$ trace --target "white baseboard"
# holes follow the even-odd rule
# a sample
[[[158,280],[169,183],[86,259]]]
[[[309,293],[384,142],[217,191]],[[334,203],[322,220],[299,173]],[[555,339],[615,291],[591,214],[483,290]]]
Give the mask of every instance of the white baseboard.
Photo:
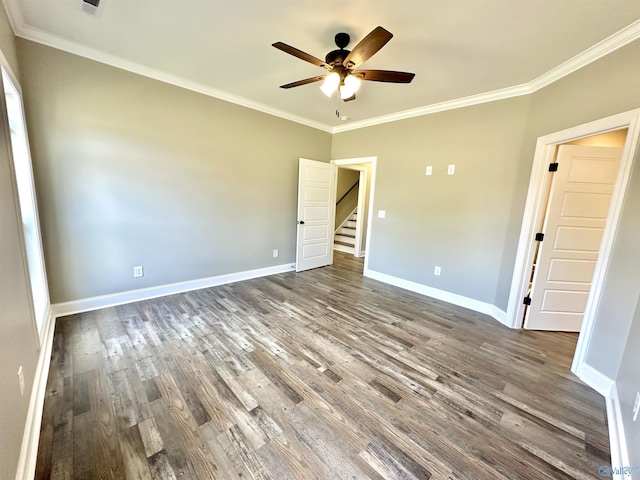
[[[364,276],[417,293],[434,298],[484,314],[489,315],[499,322],[507,326],[506,317],[506,312],[491,304],[474,299],[438,289],[390,275],[375,271],[367,268],[364,272]]]
[[[42,331],[39,356],[34,378],[27,417],[16,476],[16,480],[33,480],[35,473],[38,447],[39,443],[43,409],[52,350],[55,325],[55,320],[52,309],[48,306]]]
[[[616,467],[619,469],[626,466],[630,466],[630,462],[622,418],[621,409],[615,382],[611,389],[611,393],[606,399],[607,418],[609,430],[609,438],[611,454],[611,465],[613,468],[612,477],[616,480],[629,480],[631,477],[616,471]]]
[[[231,283],[295,270],[295,264],[284,264],[275,266],[228,274],[189,281],[152,287],[107,295],[92,297],[73,301],[54,304],[53,309],[56,317],[94,310],[153,298]]]
[[[582,381],[606,398],[610,398],[616,382],[610,378],[586,363],[584,363],[578,367],[576,374]]]

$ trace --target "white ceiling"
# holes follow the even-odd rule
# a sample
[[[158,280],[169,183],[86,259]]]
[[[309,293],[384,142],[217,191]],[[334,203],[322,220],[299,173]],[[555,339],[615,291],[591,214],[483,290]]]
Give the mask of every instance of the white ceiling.
[[[622,45],[640,37],[640,0],[205,0],[102,0],[95,14],[85,13],[82,0],[4,0],[17,35],[155,78],[330,131],[338,131],[461,105],[529,93]],[[392,32],[395,37],[362,67],[416,72],[415,80],[407,86],[364,81],[356,100],[345,104],[323,96],[318,83],[287,90],[277,88],[282,84],[322,74],[324,70],[273,48],[271,44],[279,40],[322,59],[328,51],[335,49],[334,34],[344,31],[351,35],[351,48],[378,24]],[[344,121],[336,117],[336,108],[351,119]]]

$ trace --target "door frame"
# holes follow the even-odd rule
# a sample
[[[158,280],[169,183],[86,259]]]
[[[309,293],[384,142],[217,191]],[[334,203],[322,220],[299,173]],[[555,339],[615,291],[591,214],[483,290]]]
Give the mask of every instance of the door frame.
[[[506,318],[506,325],[512,328],[521,328],[524,309],[522,299],[526,296],[535,248],[535,232],[546,210],[546,196],[551,179],[547,172],[548,164],[552,162],[558,145],[591,136],[625,128],[628,130],[606,225],[603,235],[598,258],[572,365],[571,371],[580,376],[592,338],[593,327],[600,300],[605,277],[609,264],[614,239],[618,226],[623,203],[629,181],[634,158],[637,152],[640,138],[640,109],[632,110],[547,135],[538,138],[533,163],[512,280]],[[604,395],[608,394],[596,385],[590,385]]]
[[[358,185],[359,183],[357,205],[357,211],[360,212],[360,207],[365,204],[365,197],[367,177],[367,168],[360,165],[343,165],[341,166],[337,166],[338,170],[343,169],[355,171],[359,172]],[[366,249],[362,249],[362,240],[363,224],[362,219],[363,215],[359,214],[356,221],[356,231],[355,236],[354,257],[361,257],[365,255]],[[364,188],[360,187],[364,184]],[[337,175],[336,177],[336,183],[337,181]]]
[[[332,164],[336,165],[337,168],[344,167],[351,167],[356,165],[365,164],[371,165],[369,197],[369,205],[367,215],[367,229],[365,243],[365,250],[364,271],[367,271],[369,255],[372,224],[375,187],[377,160],[377,156],[371,156],[367,157],[362,157],[330,160]],[[357,233],[357,240],[361,240],[361,231]],[[360,178],[362,178],[363,171],[360,169]],[[356,247],[356,252],[361,251],[362,250]],[[360,192],[359,194],[358,204],[360,204]],[[336,183],[337,181],[337,174],[336,176]]]

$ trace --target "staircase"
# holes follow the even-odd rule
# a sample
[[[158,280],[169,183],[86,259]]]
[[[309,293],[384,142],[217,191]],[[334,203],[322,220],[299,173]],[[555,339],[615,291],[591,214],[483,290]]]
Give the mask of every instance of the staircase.
[[[334,250],[348,253],[355,254],[356,224],[357,226],[357,213],[355,210],[335,232],[334,239]]]

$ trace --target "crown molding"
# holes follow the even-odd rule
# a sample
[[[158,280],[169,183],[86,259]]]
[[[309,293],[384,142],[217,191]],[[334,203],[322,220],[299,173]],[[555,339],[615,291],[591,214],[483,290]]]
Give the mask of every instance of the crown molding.
[[[531,91],[527,83],[519,86],[511,87],[456,99],[390,114],[376,117],[332,128],[332,133],[338,133],[406,119],[470,106],[529,94]]]
[[[547,86],[634,41],[640,38],[640,20],[638,20],[544,74],[530,82],[516,86],[461,98],[381,116],[332,128],[334,134],[381,124],[470,106],[518,96],[530,94]]]
[[[420,107],[338,126],[333,126],[290,113],[273,107],[196,82],[92,49],[26,25],[19,0],[2,0],[15,35],[22,38],[134,73],[228,102],[333,134],[470,106],[530,94],[547,86],[626,45],[640,38],[640,20],[631,24],[528,83]]]
[[[605,56],[626,45],[640,38],[640,19],[589,48],[530,82],[528,84],[532,93],[545,87]]]
[[[236,95],[196,82],[133,62],[69,41],[35,28],[28,26],[23,23],[21,27],[16,28],[16,35],[22,38],[114,67],[205,95],[267,114],[330,133],[332,130],[331,126],[318,122]],[[18,24],[15,17],[11,27],[15,28]],[[15,0],[4,0],[6,5],[10,5]]]

